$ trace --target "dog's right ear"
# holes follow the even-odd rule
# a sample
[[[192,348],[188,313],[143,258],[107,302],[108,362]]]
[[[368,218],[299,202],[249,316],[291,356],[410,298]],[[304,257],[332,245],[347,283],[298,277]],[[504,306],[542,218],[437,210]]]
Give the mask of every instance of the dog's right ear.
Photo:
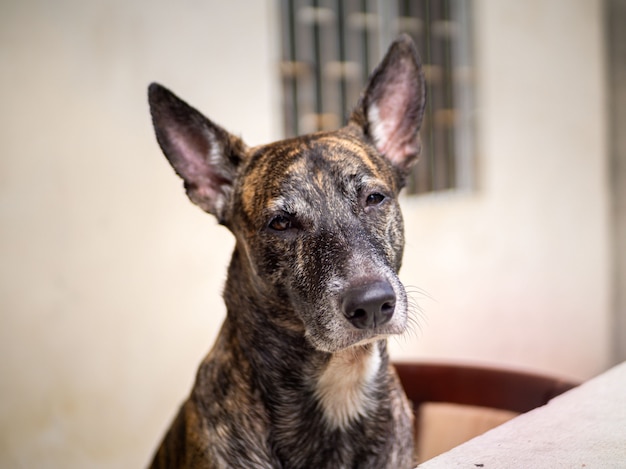
[[[207,212],[215,215],[220,223],[224,223],[226,203],[230,195],[238,167],[246,152],[246,146],[241,140],[212,122],[195,109],[187,104],[161,85],[153,83],[149,87],[148,93],[151,115],[158,142],[165,155],[176,172],[184,181],[185,190],[191,201]]]

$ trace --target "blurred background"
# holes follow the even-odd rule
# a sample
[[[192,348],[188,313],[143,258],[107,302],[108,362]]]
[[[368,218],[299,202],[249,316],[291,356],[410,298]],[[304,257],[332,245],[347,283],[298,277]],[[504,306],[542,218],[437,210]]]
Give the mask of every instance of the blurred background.
[[[430,90],[422,159],[403,198],[407,243],[402,277],[419,309],[413,332],[390,342],[394,360],[478,363],[584,380],[626,358],[626,134],[618,132],[626,122],[626,2],[618,0],[414,0],[182,1],[142,0],[2,0],[0,10],[0,468],[143,467],[193,382],[196,367],[212,344],[225,313],[220,294],[233,241],[227,231],[187,200],[181,184],[156,146],[145,96],[148,83],[158,80],[252,146],[296,133],[340,125],[368,74],[395,35],[402,30],[414,36],[424,62]]]

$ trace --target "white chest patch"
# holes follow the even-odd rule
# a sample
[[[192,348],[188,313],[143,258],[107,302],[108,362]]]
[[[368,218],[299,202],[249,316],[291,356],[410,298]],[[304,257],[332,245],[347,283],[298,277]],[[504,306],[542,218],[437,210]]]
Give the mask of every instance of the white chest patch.
[[[367,346],[348,349],[334,354],[326,368],[319,377],[316,388],[316,394],[327,422],[331,428],[346,428],[353,420],[368,413],[373,404],[370,395],[370,391],[375,385],[374,379],[381,365],[381,359],[378,344],[374,343]]]

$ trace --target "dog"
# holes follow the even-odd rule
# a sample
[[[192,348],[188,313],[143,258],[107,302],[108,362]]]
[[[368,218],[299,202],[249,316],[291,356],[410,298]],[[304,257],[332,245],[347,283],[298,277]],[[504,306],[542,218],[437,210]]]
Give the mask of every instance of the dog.
[[[402,36],[393,42],[379,66],[374,70],[347,125],[339,130],[315,133],[251,148],[158,84],[149,86],[149,102],[158,144],[183,182],[189,199],[229,229],[236,240],[223,293],[227,314],[212,350],[199,367],[194,386],[153,458],[152,468],[403,468],[414,467],[413,412],[387,354],[387,338],[405,332],[409,311],[406,291],[398,278],[404,246],[403,223],[397,196],[420,152],[419,130],[425,107],[425,83],[419,56],[409,36]]]

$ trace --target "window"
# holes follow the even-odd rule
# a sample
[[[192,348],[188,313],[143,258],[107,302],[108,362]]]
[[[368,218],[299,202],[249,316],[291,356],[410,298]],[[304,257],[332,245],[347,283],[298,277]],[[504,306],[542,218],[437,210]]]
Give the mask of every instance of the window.
[[[281,0],[282,50],[281,74],[283,83],[284,123],[286,136],[337,128],[345,123],[372,69],[378,64],[390,43],[399,33],[408,33],[414,40],[422,59],[427,83],[428,103],[421,132],[422,144],[421,159],[408,183],[409,193],[421,193],[451,189],[470,189],[473,185],[474,137],[472,123],[473,97],[473,79],[470,26],[471,0]]]

